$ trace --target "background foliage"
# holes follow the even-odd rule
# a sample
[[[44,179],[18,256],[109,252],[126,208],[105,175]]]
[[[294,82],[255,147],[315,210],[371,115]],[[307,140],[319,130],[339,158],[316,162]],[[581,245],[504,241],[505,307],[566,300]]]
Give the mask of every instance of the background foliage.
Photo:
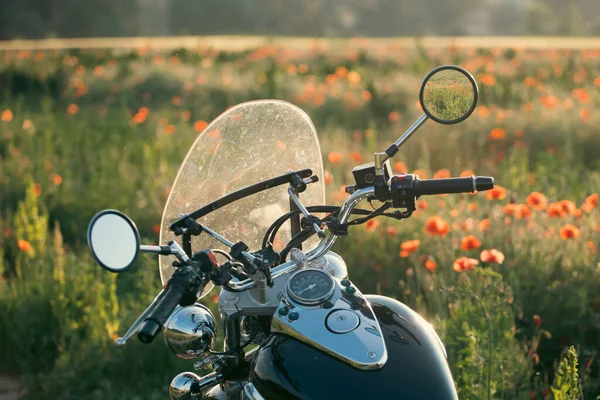
[[[422,177],[472,174],[495,176],[499,189],[475,195],[438,196],[420,199],[418,212],[403,223],[373,222],[356,228],[334,249],[346,258],[351,276],[364,293],[379,293],[398,298],[424,315],[442,335],[461,398],[533,398],[594,396],[599,393],[598,362],[600,319],[599,269],[596,248],[599,230],[596,192],[600,191],[598,114],[600,78],[597,50],[443,49],[403,49],[383,45],[360,51],[350,42],[297,49],[267,47],[232,53],[203,49],[155,53],[142,49],[130,52],[97,50],[0,53],[0,210],[0,373],[19,377],[30,398],[165,398],[170,378],[191,366],[174,358],[160,341],[148,347],[132,341],[125,349],[113,348],[112,339],[124,331],[160,289],[155,259],[145,255],[132,270],[117,276],[100,269],[92,260],[84,238],[88,222],[99,209],[118,208],[135,219],[145,243],[155,242],[160,213],[178,167],[190,144],[211,119],[238,102],[263,98],[279,98],[295,102],[311,116],[319,132],[327,171],[324,177],[331,202],[338,203],[344,199],[343,185],[351,183],[350,167],[366,161],[400,135],[421,114],[417,101],[420,79],[438,64],[455,63],[472,70],[481,88],[480,104],[472,118],[456,126],[443,126],[428,122],[397,156],[392,167],[398,172],[415,171]],[[556,367],[564,349],[573,345],[561,368]],[[216,291],[204,301],[214,306]]]
[[[568,2],[557,0],[495,0],[491,1],[453,0],[439,1],[433,0],[246,0],[242,2],[234,0],[21,0],[0,0],[0,39],[58,37],[77,37],[240,34],[310,36],[376,36],[545,35],[564,35],[591,36],[600,34],[600,4],[595,0],[573,0]]]

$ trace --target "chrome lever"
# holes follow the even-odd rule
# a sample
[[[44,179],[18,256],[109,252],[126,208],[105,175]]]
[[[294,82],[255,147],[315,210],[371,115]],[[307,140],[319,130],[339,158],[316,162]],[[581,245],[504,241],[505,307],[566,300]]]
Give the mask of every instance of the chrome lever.
[[[143,322],[146,318],[154,309],[158,301],[162,296],[164,292],[163,288],[148,307],[138,318],[131,326],[127,331],[123,337],[119,337],[115,340],[115,344],[119,347],[124,346],[128,339],[129,339],[139,331]]]

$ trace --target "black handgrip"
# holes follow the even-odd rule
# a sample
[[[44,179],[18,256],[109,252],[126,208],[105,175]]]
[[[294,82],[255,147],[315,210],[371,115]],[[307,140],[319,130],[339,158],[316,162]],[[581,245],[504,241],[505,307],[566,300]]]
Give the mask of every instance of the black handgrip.
[[[471,177],[455,178],[431,179],[421,180],[417,178],[415,181],[414,186],[415,198],[424,195],[446,194],[455,193],[461,193],[488,190],[494,188],[494,179],[491,177],[481,177],[469,176]]]
[[[179,304],[186,293],[186,289],[184,285],[179,284],[169,285],[162,298],[158,302],[153,310],[144,321],[138,335],[140,341],[147,344],[153,341],[153,340],[160,331],[163,325],[176,307]]]
[[[494,188],[494,178],[492,177],[482,176],[478,176],[474,179],[476,179],[476,190],[479,191],[485,191],[490,190]]]

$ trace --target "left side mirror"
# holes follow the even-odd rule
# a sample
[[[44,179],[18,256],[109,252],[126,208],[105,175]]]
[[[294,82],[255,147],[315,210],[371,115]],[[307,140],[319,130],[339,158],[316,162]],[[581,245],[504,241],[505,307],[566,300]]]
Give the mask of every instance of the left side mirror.
[[[459,66],[451,65],[446,65],[434,69],[426,76],[421,85],[420,92],[420,100],[421,106],[428,117],[437,122],[444,124],[453,124],[461,122],[470,116],[476,107],[478,99],[478,88],[475,80],[469,72]]]
[[[104,210],[94,216],[89,224],[87,237],[89,246],[97,262],[104,268],[112,272],[121,272],[130,268],[137,257],[140,250],[140,239],[138,230],[132,220],[124,214],[116,210]]]

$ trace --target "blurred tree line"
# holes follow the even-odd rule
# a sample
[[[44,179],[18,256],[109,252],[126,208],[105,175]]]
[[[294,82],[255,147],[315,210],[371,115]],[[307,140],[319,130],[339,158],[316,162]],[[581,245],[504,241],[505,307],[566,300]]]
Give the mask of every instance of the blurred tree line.
[[[0,0],[0,39],[25,38],[64,37],[190,35],[237,34],[307,36],[413,36],[436,35],[449,36],[472,35],[570,35],[585,36],[600,35],[600,0],[331,0],[17,0]]]

